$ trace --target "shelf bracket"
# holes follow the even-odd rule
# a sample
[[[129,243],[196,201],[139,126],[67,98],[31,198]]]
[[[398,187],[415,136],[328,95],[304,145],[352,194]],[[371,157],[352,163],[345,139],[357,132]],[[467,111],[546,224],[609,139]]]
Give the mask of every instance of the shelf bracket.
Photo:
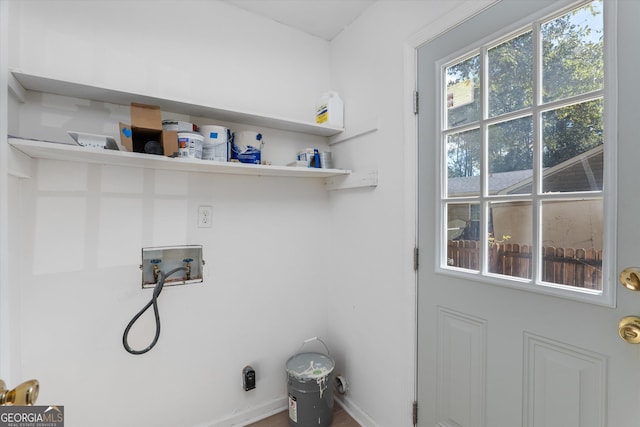
[[[338,176],[325,179],[325,186],[328,191],[342,190],[346,189],[374,187],[378,186],[378,174],[377,170],[368,170],[370,171],[354,172],[346,176]]]
[[[33,169],[34,165],[29,156],[23,153],[14,147],[10,147],[8,151],[8,174],[17,178],[26,179],[31,178],[34,174]]]
[[[354,131],[346,131],[333,137],[329,139],[328,143],[330,146],[333,145],[344,142],[362,137],[378,131],[379,128],[377,118],[376,120],[363,127],[361,127]]]
[[[14,95],[23,105],[26,101],[26,90],[14,76],[11,72],[8,75],[8,86],[10,93]]]

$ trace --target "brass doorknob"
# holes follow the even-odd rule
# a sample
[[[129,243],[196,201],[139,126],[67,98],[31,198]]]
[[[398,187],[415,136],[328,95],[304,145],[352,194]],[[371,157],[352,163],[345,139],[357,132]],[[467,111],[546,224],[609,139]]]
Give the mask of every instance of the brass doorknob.
[[[619,334],[622,339],[631,344],[640,344],[640,317],[634,316],[628,316],[620,320],[619,325]]]
[[[4,381],[0,379],[0,406],[7,405],[25,406],[26,405],[30,406],[35,404],[39,393],[39,382],[36,380],[31,380],[24,382],[11,390],[8,390]]]
[[[619,275],[619,279],[622,285],[631,290],[636,291],[640,291],[640,268],[636,267],[630,267],[623,270]]]

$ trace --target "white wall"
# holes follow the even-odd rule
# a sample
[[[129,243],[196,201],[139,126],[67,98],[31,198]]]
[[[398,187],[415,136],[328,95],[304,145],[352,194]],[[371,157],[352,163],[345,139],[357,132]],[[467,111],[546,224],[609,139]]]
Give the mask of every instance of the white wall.
[[[339,250],[333,251],[331,262],[335,279],[329,283],[329,336],[339,353],[337,357],[353,384],[344,402],[369,427],[411,426],[411,404],[414,398],[416,341],[415,278],[413,270],[413,251],[415,232],[415,135],[412,131],[413,121],[412,92],[415,88],[411,79],[415,78],[412,44],[416,36],[432,23],[445,17],[453,24],[452,13],[460,19],[462,1],[400,1],[385,0],[377,2],[331,43],[332,85],[344,99],[346,132],[350,135],[377,130],[332,146],[338,165],[360,170],[376,169],[380,175],[376,190],[364,189],[331,193],[331,218],[334,229],[333,242]],[[431,248],[420,248],[425,257],[430,257]]]
[[[285,362],[308,336],[327,336],[328,195],[321,180],[231,176],[138,169],[41,160],[25,171],[31,178],[11,178],[10,207],[12,261],[10,298],[17,303],[11,336],[16,381],[33,377],[41,380],[40,404],[64,404],[67,426],[228,426],[286,408]],[[12,4],[13,18],[19,21],[12,45],[10,67],[27,72],[121,90],[240,108],[265,114],[311,121],[317,95],[328,88],[328,43],[217,2],[81,1],[31,1]],[[144,356],[132,356],[122,348],[122,333],[129,320],[151,298],[151,290],[140,290],[141,247],[202,243],[206,263],[204,284],[166,288],[159,299],[162,331],[158,345]],[[128,107],[45,94],[27,93],[25,104],[9,103],[21,111],[11,111],[9,129],[20,136],[58,141],[68,140],[67,129],[117,135],[117,121],[128,121]],[[293,158],[300,148],[325,144],[325,139],[264,128],[266,159],[282,165]],[[144,348],[153,337],[154,327],[150,310],[131,339],[133,348]],[[214,227],[209,229],[196,228],[197,206],[213,205]],[[249,363],[257,370],[257,390],[243,392],[240,371]],[[189,117],[200,125],[210,120]],[[248,126],[228,124],[238,131]]]
[[[326,193],[318,183],[271,178],[237,177],[229,179],[213,175],[92,166],[68,162],[40,161],[34,178],[22,181],[24,197],[21,214],[21,278],[22,318],[19,324],[22,374],[41,380],[40,402],[65,404],[68,426],[124,426],[229,425],[222,421],[231,416],[236,421],[284,406],[284,363],[306,337],[326,334],[326,278],[315,264],[326,265]],[[144,356],[131,356],[121,346],[122,332],[129,320],[150,298],[151,290],[140,290],[140,247],[202,243],[206,263],[204,284],[166,288],[159,299],[162,331],[158,345]],[[147,346],[155,332],[150,310],[131,333],[131,347],[139,349]],[[210,229],[196,228],[195,213],[199,204],[214,205],[214,226]],[[240,372],[247,363],[257,369],[258,389],[249,393],[242,392]],[[95,419],[107,406],[118,409],[107,419]],[[314,245],[305,244],[313,228],[320,233]]]
[[[329,86],[328,42],[248,13],[219,1],[186,0],[132,1],[36,0],[20,3],[19,63],[10,65],[35,74],[43,73],[56,78],[164,98],[184,99],[190,102],[280,115],[294,119],[311,121],[314,117],[316,98]]]
[[[156,172],[48,161],[40,161],[32,179],[19,180],[20,191],[10,196],[23,209],[9,217],[21,220],[22,272],[20,282],[22,322],[12,341],[19,344],[22,376],[41,379],[41,402],[64,404],[69,426],[93,425],[222,426],[281,407],[285,393],[283,363],[304,337],[324,335],[338,364],[337,370],[348,378],[352,388],[342,402],[364,427],[409,426],[415,383],[415,281],[412,266],[415,194],[413,140],[404,130],[411,118],[411,63],[406,61],[407,40],[463,2],[441,1],[379,1],[330,44],[217,2],[81,1],[39,1],[19,2],[19,38],[9,64],[26,72],[122,90],[220,105],[309,121],[317,95],[330,87],[338,91],[345,102],[346,134],[378,130],[332,146],[336,167],[379,171],[379,187],[327,193],[316,181]],[[208,273],[203,286],[170,288],[161,295],[163,330],[159,345],[145,356],[129,356],[120,345],[121,334],[130,317],[145,303],[151,293],[139,290],[139,248],[143,245],[203,243]],[[111,132],[128,111],[121,107],[50,96],[30,97],[30,104],[22,105],[18,128],[23,136],[64,139],[66,127],[82,123],[94,132]],[[272,154],[280,161],[291,150],[320,140],[283,132],[265,130],[283,142]],[[194,227],[197,205],[213,204],[216,227],[205,231]],[[247,362],[258,368],[258,389],[248,394],[240,389],[240,371]],[[108,420],[96,418],[108,406],[116,415]],[[257,234],[240,226],[257,219]],[[246,269],[245,257],[259,263],[256,269]],[[198,23],[183,32],[177,23]],[[185,69],[184,57],[199,64]],[[248,299],[250,315],[241,310]]]

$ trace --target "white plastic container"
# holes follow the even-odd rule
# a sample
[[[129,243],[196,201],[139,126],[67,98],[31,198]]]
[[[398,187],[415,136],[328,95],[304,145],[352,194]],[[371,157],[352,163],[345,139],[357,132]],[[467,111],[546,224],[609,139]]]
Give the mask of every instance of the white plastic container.
[[[340,128],[344,127],[344,106],[342,101],[337,92],[333,91],[329,91],[321,95],[320,100],[319,98],[316,113],[316,123]]]
[[[185,158],[192,158],[201,159],[202,157],[203,136],[201,134],[193,132],[178,132],[178,157]]]
[[[189,122],[176,120],[162,120],[162,126],[163,130],[167,131],[188,132],[198,132],[198,127],[194,124]]]
[[[231,131],[226,127],[214,125],[206,125],[200,127],[200,131],[204,138],[203,147],[202,159],[207,160],[221,161],[225,162],[230,160],[231,150],[230,151],[231,137]]]
[[[232,159],[242,163],[261,164],[261,153],[264,143],[262,134],[254,131],[242,131],[234,133],[234,140],[232,146]]]

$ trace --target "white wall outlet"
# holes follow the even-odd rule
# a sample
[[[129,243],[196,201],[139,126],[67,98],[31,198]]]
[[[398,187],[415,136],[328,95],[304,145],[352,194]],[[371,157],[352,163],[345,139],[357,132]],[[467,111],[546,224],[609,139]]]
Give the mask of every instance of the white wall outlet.
[[[213,208],[210,206],[199,206],[198,211],[198,228],[212,228],[212,222]]]

